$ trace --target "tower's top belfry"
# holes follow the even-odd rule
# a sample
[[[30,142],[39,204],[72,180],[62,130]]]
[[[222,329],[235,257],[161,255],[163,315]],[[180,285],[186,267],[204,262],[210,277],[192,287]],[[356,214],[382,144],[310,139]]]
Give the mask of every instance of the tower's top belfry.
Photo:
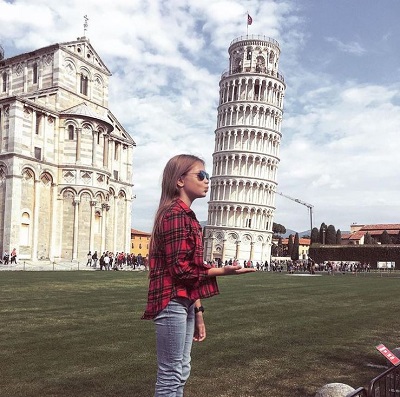
[[[229,70],[225,72],[222,76],[230,75],[240,73],[260,73],[269,75],[275,77],[282,82],[284,82],[284,76],[278,71],[280,52],[279,43],[275,40],[266,36],[256,35],[249,36],[244,36],[237,38],[230,43],[229,50]]]

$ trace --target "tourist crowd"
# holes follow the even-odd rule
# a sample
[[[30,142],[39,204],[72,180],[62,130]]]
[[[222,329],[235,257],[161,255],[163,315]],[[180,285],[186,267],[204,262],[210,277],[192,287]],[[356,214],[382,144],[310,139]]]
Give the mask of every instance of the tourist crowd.
[[[100,257],[96,250],[93,254],[90,250],[87,255],[87,261],[86,266],[90,266],[94,268],[99,268],[99,270],[116,270],[116,271],[125,269],[138,270],[146,270],[148,266],[148,257],[143,257],[140,253],[137,256],[132,253],[118,252],[114,253],[110,251],[104,251]]]

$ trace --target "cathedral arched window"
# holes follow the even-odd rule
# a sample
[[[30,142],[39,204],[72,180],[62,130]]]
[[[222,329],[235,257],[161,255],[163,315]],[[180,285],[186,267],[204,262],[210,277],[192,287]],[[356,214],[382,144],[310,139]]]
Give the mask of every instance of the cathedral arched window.
[[[6,180],[6,170],[4,166],[0,166],[0,185],[4,184]]]
[[[41,113],[37,111],[36,114],[35,135],[40,135],[41,130],[42,126],[42,120],[44,117],[45,116]]]
[[[33,68],[33,84],[37,84],[38,82],[38,67],[37,63],[34,63]]]
[[[32,182],[33,184],[34,178],[34,174],[32,170],[30,169],[25,169],[22,174],[23,178],[23,182]]]
[[[100,144],[101,138],[101,137],[104,133],[104,131],[101,127],[97,132],[97,144]]]
[[[73,125],[69,125],[68,128],[68,139],[70,140],[74,140],[75,136],[74,131],[74,127]]]
[[[80,93],[87,96],[88,94],[88,84],[89,80],[87,75],[84,75],[82,72],[80,80]]]
[[[2,77],[2,91],[5,92],[6,92],[7,88],[7,73],[5,72],[3,72]]]
[[[114,149],[115,149],[114,152],[114,160],[119,160],[120,144],[117,142],[115,142]]]
[[[51,175],[47,173],[43,173],[40,177],[40,179],[43,185],[47,186],[51,184],[52,183],[52,179]]]
[[[29,213],[27,212],[23,212],[21,218],[20,242],[21,246],[29,246],[30,236],[30,226],[31,222]]]

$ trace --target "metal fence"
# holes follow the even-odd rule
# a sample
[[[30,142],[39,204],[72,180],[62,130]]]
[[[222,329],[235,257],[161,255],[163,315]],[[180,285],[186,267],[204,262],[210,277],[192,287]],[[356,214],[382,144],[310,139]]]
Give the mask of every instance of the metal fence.
[[[367,390],[365,388],[361,387],[352,392],[345,397],[368,397]]]
[[[393,366],[372,380],[369,385],[367,397],[400,397],[400,366]]]
[[[393,366],[372,380],[369,385],[368,389],[361,387],[350,393],[345,397],[400,397],[400,366]]]

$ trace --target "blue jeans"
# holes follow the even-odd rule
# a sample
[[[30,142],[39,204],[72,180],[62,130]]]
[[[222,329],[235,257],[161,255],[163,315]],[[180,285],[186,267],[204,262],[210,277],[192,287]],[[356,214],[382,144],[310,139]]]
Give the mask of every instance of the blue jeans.
[[[193,341],[195,321],[194,308],[193,302],[184,298],[176,298],[168,303],[167,307],[158,314],[154,320],[156,328],[157,361],[158,367],[156,384],[154,397],[183,397],[183,390],[190,373],[191,349]]]

